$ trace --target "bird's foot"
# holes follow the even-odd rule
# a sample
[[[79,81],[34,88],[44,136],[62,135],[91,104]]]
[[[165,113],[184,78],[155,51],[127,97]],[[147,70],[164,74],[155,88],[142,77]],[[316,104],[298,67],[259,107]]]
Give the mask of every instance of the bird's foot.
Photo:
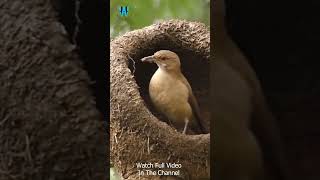
[[[183,134],[186,134],[187,128],[189,121],[186,117],[185,122],[185,124],[183,132]]]

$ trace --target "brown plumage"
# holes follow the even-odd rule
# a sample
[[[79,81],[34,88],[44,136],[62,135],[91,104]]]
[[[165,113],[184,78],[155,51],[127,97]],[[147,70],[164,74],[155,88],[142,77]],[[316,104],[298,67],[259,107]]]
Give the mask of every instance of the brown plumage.
[[[199,107],[196,99],[193,94],[192,89],[190,85],[187,80],[182,73],[180,67],[180,60],[177,54],[168,50],[160,50],[151,56],[145,57],[140,61],[145,62],[152,62],[157,64],[158,68],[151,79],[149,86],[149,91],[150,97],[156,109],[166,116],[170,124],[174,126],[178,131],[182,131],[185,135],[186,132],[196,134],[201,134],[206,133],[204,126],[203,121],[201,117]]]
[[[284,154],[283,143],[281,139],[276,121],[268,107],[258,79],[256,74],[250,65],[248,60],[242,53],[236,44],[229,35],[225,25],[225,0],[214,0],[212,11],[213,12],[211,25],[214,33],[213,35],[214,44],[213,48],[214,52],[214,61],[211,62],[211,107],[211,117],[214,124],[214,146],[215,168],[214,179],[227,180],[291,180],[294,178],[291,174],[290,167]]]

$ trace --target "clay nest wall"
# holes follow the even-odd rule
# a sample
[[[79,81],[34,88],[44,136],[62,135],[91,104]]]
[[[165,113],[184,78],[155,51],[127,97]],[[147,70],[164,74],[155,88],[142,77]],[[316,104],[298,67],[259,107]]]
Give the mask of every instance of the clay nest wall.
[[[53,7],[49,0],[38,0],[28,1],[13,0],[0,2],[0,108],[0,180],[41,180],[48,179],[52,180],[71,179],[81,180],[86,179],[107,179],[107,155],[106,130],[103,125],[103,116],[99,113],[91,87],[92,82],[82,63],[76,46],[71,43],[68,33],[58,19],[58,12]],[[83,27],[88,23],[88,15],[82,14]],[[100,11],[97,9],[86,9],[90,12]]]
[[[170,50],[176,52],[180,57],[182,64],[182,70],[186,77],[189,81],[199,102],[201,110],[207,121],[207,127],[209,127],[209,112],[207,112],[208,104],[210,42],[209,30],[201,23],[176,20],[170,20],[156,23],[148,27],[141,29],[129,32],[115,39],[111,43],[110,55],[111,73],[111,109],[110,122],[111,160],[118,171],[124,179],[150,179],[151,176],[143,176],[139,177],[136,163],[140,162],[151,163],[162,162],[181,163],[180,178],[187,179],[210,178],[210,165],[209,156],[210,134],[194,135],[187,135],[181,134],[164,122],[165,118],[155,111],[150,102],[148,94],[148,86],[152,75],[156,69],[156,65],[144,64],[140,62],[140,58],[150,55],[159,50],[164,49]],[[161,177],[152,176],[154,180]]]

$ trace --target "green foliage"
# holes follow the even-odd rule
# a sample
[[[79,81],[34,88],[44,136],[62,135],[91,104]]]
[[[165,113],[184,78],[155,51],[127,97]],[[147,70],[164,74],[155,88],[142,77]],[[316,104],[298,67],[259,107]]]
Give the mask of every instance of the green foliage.
[[[114,168],[110,168],[110,180],[120,180],[121,179],[120,176],[119,176]]]
[[[197,21],[202,22],[209,25],[210,19],[210,0],[110,0],[110,37],[113,38],[118,35],[128,31],[144,27],[150,25],[158,20],[177,19],[183,19],[193,21]],[[120,6],[128,6],[129,10],[128,16],[124,17],[120,16],[119,9]]]

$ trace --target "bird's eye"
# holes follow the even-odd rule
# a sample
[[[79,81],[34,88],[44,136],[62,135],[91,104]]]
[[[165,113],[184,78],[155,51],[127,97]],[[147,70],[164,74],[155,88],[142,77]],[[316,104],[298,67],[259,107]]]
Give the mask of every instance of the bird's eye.
[[[166,60],[166,57],[162,57],[159,59],[163,60]]]

